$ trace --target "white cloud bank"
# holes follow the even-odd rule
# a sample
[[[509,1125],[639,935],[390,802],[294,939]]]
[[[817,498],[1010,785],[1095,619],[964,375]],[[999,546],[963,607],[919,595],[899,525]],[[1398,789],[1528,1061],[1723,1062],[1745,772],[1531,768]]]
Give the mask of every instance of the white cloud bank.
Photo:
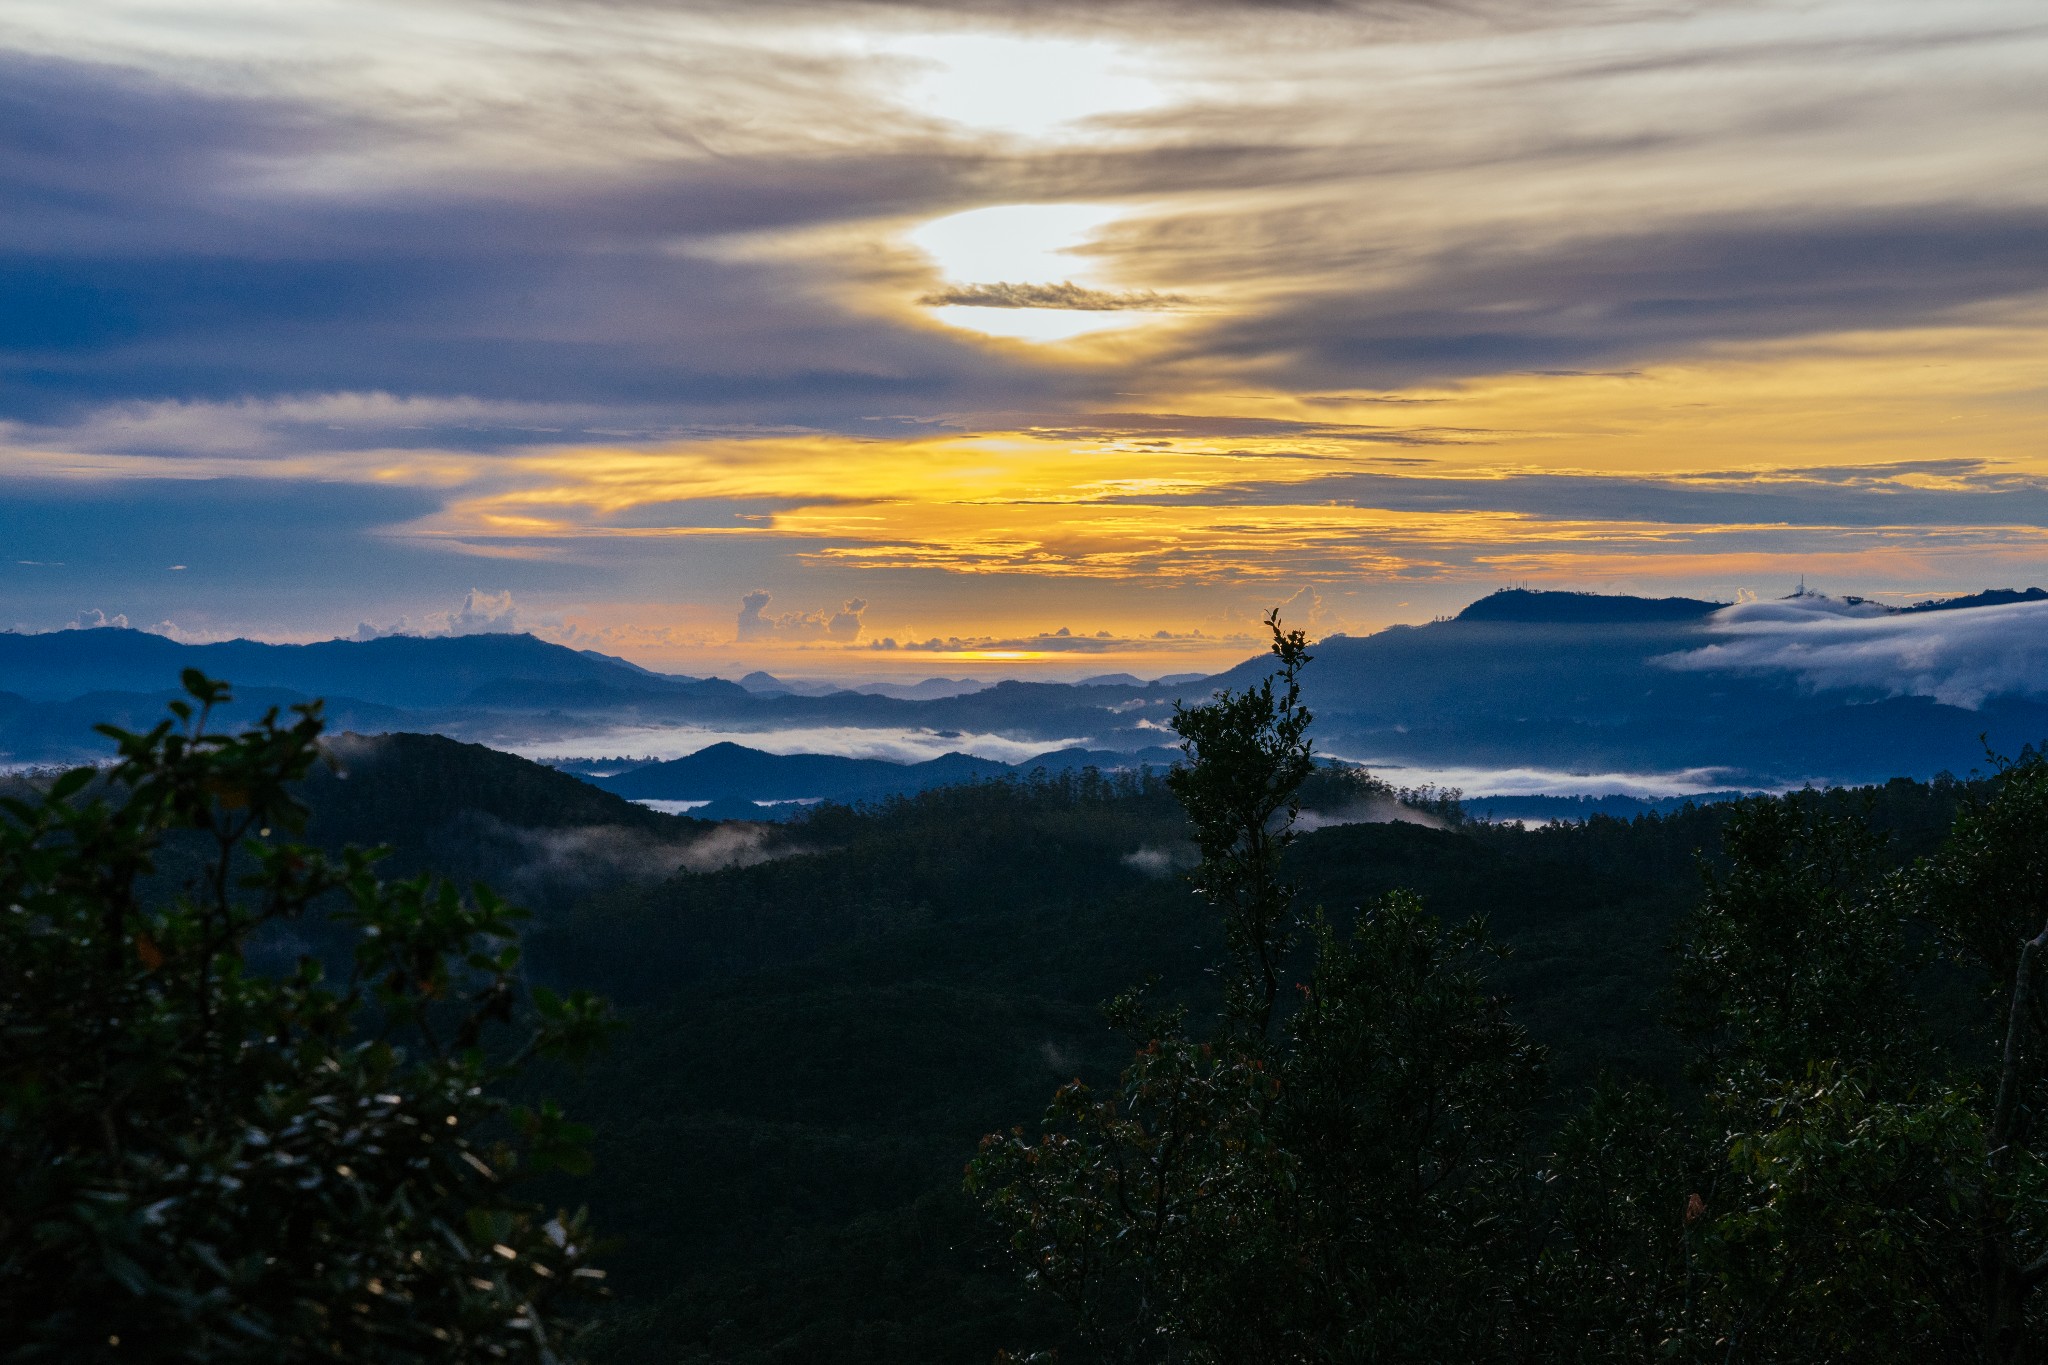
[[[1740,603],[1714,614],[1708,628],[1723,639],[1704,648],[1658,658],[1659,665],[1684,670],[1792,673],[1815,689],[1868,688],[1893,696],[1923,696],[1973,710],[1994,696],[2048,694],[2048,602],[2029,602],[1951,610],[1892,614],[1869,604],[1852,604],[1814,594],[1777,601]]]
[[[560,634],[560,623],[551,619],[537,619],[514,600],[509,591],[491,593],[472,588],[460,606],[450,610],[428,613],[419,617],[405,616],[394,624],[382,626],[366,621],[359,624],[354,638],[361,641],[396,635],[429,636],[453,636],[547,631],[552,634]]]
[[[845,601],[837,611],[794,612],[771,616],[764,613],[772,598],[768,591],[757,590],[744,595],[736,626],[736,640],[740,642],[830,640],[848,643],[858,640],[863,627],[862,616],[868,604],[864,599],[855,598]]]

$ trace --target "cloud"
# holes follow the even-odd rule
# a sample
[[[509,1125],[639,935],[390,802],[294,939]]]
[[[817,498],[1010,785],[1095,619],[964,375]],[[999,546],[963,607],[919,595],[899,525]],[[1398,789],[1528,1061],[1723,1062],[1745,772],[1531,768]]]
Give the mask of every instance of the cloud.
[[[917,302],[928,307],[957,306],[1021,309],[1059,309],[1085,311],[1164,310],[1185,307],[1190,301],[1181,296],[1150,291],[1108,291],[1086,287],[1069,282],[1053,284],[996,283],[954,286],[922,295]]]
[[[1901,66],[1850,76],[1836,71],[1842,38],[1763,18],[1748,43],[1705,46],[1679,10],[1616,26],[1605,6],[1219,5],[1203,9],[1199,39],[1146,49],[1171,99],[1075,145],[1035,148],[965,134],[925,115],[826,10],[787,5],[761,26],[710,23],[698,7],[599,6],[572,35],[529,6],[505,11],[506,42],[464,45],[465,6],[425,0],[419,23],[335,33],[310,12],[270,34],[172,46],[124,28],[135,66],[1,54],[0,344],[38,359],[0,379],[0,411],[57,418],[90,403],[267,400],[334,391],[574,412],[567,425],[655,427],[713,419],[850,428],[881,411],[932,418],[1045,401],[1075,412],[1160,372],[1143,348],[1105,374],[995,349],[905,315],[912,301],[1011,309],[1160,310],[1197,293],[1216,316],[1176,324],[1168,362],[1301,384],[1580,366],[1726,340],[1907,323],[2048,285],[2042,212],[2009,196],[2015,149],[1970,130],[2020,126],[2017,91],[1963,77],[1967,61],[1915,62],[1931,46],[2034,42],[2007,22],[1857,13],[1854,39]],[[1090,249],[1111,285],[982,283],[942,289],[900,241],[902,227],[984,204],[1148,201]],[[521,443],[520,421],[421,417],[450,444]],[[1691,81],[1682,127],[1645,120],[1654,79]],[[1170,8],[1146,5],[1080,27],[1143,39]],[[1012,15],[1013,32],[1042,35],[1076,20]],[[316,86],[297,61],[303,49],[338,54]],[[388,77],[417,63],[438,73],[430,94]],[[45,51],[93,51],[59,30],[39,35]],[[1537,26],[1565,35],[1501,53]]]
[[[108,477],[87,465],[94,477],[8,477],[4,444],[0,444],[0,542],[17,558],[44,561],[37,567],[0,564],[0,617],[57,626],[83,601],[96,602],[140,622],[170,619],[196,638],[219,639],[239,634],[289,638],[348,634],[366,614],[373,622],[415,611],[414,603],[461,602],[481,567],[460,542],[407,535],[404,528],[444,506],[445,493],[388,482],[359,483],[276,476],[264,478]],[[486,570],[500,587],[525,596],[542,583],[573,592],[596,577],[589,566],[493,557]]]
[[[538,619],[515,602],[510,590],[491,593],[472,588],[457,608],[401,618],[395,624],[381,626],[365,621],[356,628],[355,639],[366,640],[398,635],[417,636],[458,636],[531,632],[562,633],[562,622],[553,618]]]
[[[1304,832],[1345,825],[1399,823],[1411,824],[1438,830],[1449,828],[1447,822],[1438,816],[1405,804],[1394,795],[1378,795],[1347,803],[1331,811],[1302,810],[1296,822],[1296,827]]]
[[[1502,512],[1543,520],[1650,522],[1699,528],[1735,524],[1844,528],[1907,526],[2048,526],[2048,477],[1970,459],[1939,459],[1826,469],[1777,469],[1686,472],[1669,478],[1598,474],[1395,472],[1360,471],[1286,482],[1232,482],[1184,492],[1152,492],[1121,497],[1117,501],[1173,502],[1191,505],[1251,505],[1337,503],[1354,507],[1441,513]]]
[[[581,885],[620,878],[661,879],[683,872],[705,873],[732,867],[751,866],[806,851],[773,826],[726,823],[697,835],[669,839],[618,826],[589,826],[547,830],[516,828],[493,821],[494,827],[525,845],[530,859],[513,870],[507,879],[514,889],[531,882]]]
[[[1282,625],[1287,628],[1304,630],[1313,636],[1324,633],[1331,624],[1327,601],[1312,587],[1304,585],[1277,606]]]
[[[495,105],[488,120],[531,140],[523,151],[458,146],[465,121],[379,99],[358,110],[322,97],[294,98],[282,67],[252,95],[223,95],[201,60],[163,63],[173,75],[0,52],[0,197],[11,209],[0,229],[0,348],[38,361],[0,374],[0,415],[59,424],[93,404],[274,403],[310,393],[373,393],[449,409],[414,413],[407,445],[440,431],[453,447],[544,442],[549,427],[669,428],[710,414],[758,421],[765,407],[846,424],[877,397],[1014,396],[1046,386],[943,334],[845,310],[814,265],[710,249],[725,238],[918,212],[955,194],[966,165],[945,153],[904,155],[883,118],[868,145],[806,149],[797,118],[759,120],[789,134],[782,144],[707,155],[701,141],[720,115],[707,109],[646,111],[675,130],[665,144],[628,150],[612,128],[610,161],[573,150],[571,100],[500,103],[473,90],[448,94]],[[735,80],[788,116],[801,87],[766,48],[744,53]],[[819,125],[866,100],[843,73],[816,72]],[[560,79],[597,78],[565,54]]]
[[[582,405],[483,400],[469,397],[404,396],[380,391],[335,392],[224,400],[182,399],[113,402],[68,411],[57,421],[12,423],[3,428],[13,446],[81,454],[182,459],[187,468],[215,467],[240,472],[255,465],[288,463],[297,454],[418,449],[471,451],[619,435],[619,410]],[[671,427],[646,431],[649,438],[676,434]]]
[[[1646,232],[1613,231],[1600,224],[1535,244],[1509,236],[1418,253],[1403,270],[1385,273],[1369,287],[1318,287],[1259,311],[1184,334],[1176,360],[1254,360],[1289,383],[1396,384],[1512,370],[1556,371],[1631,363],[1715,342],[1768,340],[1935,321],[1967,307],[2048,290],[2048,208],[1956,205],[1942,208],[1829,206],[1770,218],[1705,213]],[[1344,256],[1333,248],[1325,266],[1335,276]]]
[[[1925,696],[1949,705],[1975,709],[1993,697],[2048,694],[2048,601],[1895,615],[1870,604],[1851,604],[1813,594],[1786,600],[1739,603],[1711,617],[1710,630],[1722,638],[1712,645],[1655,660],[1667,668],[1699,671],[1790,672],[1812,688],[1869,690],[1885,696]]]
[[[80,612],[61,628],[67,630],[75,630],[109,628],[127,629],[130,624],[127,616],[123,614],[109,616],[102,610],[96,608]]]
[[[1122,864],[1147,877],[1162,880],[1199,864],[1199,853],[1190,845],[1180,844],[1162,848],[1146,845],[1120,858]]]
[[[745,595],[737,620],[736,639],[740,642],[783,641],[832,641],[851,644],[859,639],[863,625],[861,617],[869,604],[862,598],[848,599],[835,611],[795,612],[769,616],[764,611],[772,599],[770,592],[758,590]]]

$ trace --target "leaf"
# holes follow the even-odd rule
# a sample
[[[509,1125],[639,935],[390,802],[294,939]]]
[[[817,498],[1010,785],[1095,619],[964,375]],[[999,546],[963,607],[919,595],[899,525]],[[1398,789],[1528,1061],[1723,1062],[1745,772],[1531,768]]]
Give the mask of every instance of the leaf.
[[[75,795],[87,785],[96,774],[96,770],[88,767],[70,769],[60,776],[53,784],[50,790],[49,799],[54,802],[64,801]]]
[[[166,956],[147,931],[137,932],[134,940],[137,956],[147,972],[153,973],[161,969],[167,960]]]

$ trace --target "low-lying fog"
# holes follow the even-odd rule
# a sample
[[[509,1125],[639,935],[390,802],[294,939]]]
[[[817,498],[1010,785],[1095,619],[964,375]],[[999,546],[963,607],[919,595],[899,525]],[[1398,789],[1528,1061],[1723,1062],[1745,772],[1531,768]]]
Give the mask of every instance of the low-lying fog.
[[[1418,766],[1350,756],[1326,755],[1361,764],[1394,786],[1404,788],[1456,788],[1468,797],[1515,795],[1600,796],[1619,795],[1647,798],[1695,796],[1725,791],[1734,785],[1726,768],[1695,768],[1664,772],[1612,772],[1578,773],[1530,767],[1493,768],[1454,766]]]

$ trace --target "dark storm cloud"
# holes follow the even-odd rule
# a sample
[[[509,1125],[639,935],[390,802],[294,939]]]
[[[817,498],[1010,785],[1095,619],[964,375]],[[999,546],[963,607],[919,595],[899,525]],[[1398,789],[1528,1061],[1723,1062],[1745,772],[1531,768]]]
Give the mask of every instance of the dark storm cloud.
[[[2048,287],[2048,210],[1967,202],[1927,207],[1675,216],[1657,232],[1579,221],[1477,240],[1466,226],[1432,254],[1392,250],[1344,230],[1356,212],[1231,205],[1228,194],[1312,187],[1355,196],[1376,175],[1535,165],[1629,157],[1715,136],[1713,127],[1539,127],[1505,137],[1286,140],[1284,123],[1196,103],[1122,143],[1040,151],[936,133],[913,119],[881,136],[829,148],[708,154],[678,115],[672,157],[623,156],[607,169],[479,169],[357,185],[332,168],[422,138],[396,116],[197,91],[106,65],[0,56],[0,400],[0,417],[54,428],[105,404],[365,392],[469,398],[522,411],[377,430],[378,444],[486,448],[554,441],[679,439],[695,424],[875,431],[878,415],[983,426],[988,415],[1035,407],[1069,422],[1132,384],[1107,366],[1091,370],[840,307],[848,281],[796,259],[743,259],[705,246],[727,235],[934,216],[977,204],[1217,190],[1222,204],[1116,230],[1113,255],[1200,296],[1269,270],[1311,281],[1284,293],[1278,282],[1212,323],[1190,314],[1173,358],[1205,379],[1234,371],[1284,387],[1415,382],[1516,369],[1559,371],[1656,360],[1710,343],[1909,324]],[[902,280],[901,302],[1016,308],[1161,308],[1183,296],[1161,290],[962,282],[933,291],[929,277]],[[1354,5],[1275,7],[1333,16],[1434,15],[1450,26],[1561,24],[1626,6]],[[1392,425],[1351,439],[1425,444],[1472,435]],[[1026,18],[1023,7],[969,4],[932,10]],[[347,447],[349,433],[308,426],[297,437]],[[347,185],[312,188],[296,174],[314,165]],[[1722,66],[1754,60],[1745,47],[1720,50]],[[1572,69],[1531,64],[1557,85]],[[1257,21],[1258,5],[1214,5]]]
[[[1206,332],[1191,343],[1190,355],[1253,357],[1284,365],[1290,378],[1380,384],[1508,370],[1592,367],[1672,354],[1705,341],[1762,340],[1932,320],[1964,307],[2048,289],[2048,209],[1957,206],[1950,209],[1815,213],[1808,219],[1762,223],[1726,220],[1680,223],[1660,232],[1589,235],[1545,247],[1474,246],[1441,253],[1399,283],[1372,290],[1331,289]]]
[[[208,250],[249,238],[252,224],[237,223],[233,206],[219,194],[239,163],[309,153],[342,131],[321,125],[291,102],[251,97],[229,99],[182,88],[129,69],[0,53],[0,175],[7,211],[0,218],[0,246],[11,253],[42,252],[55,257],[86,257],[103,250]],[[37,334],[11,318],[14,338]],[[159,216],[138,219],[144,208]]]
[[[265,188],[262,174],[343,139],[387,136],[365,122],[323,122],[274,102],[199,95],[112,68],[8,58],[0,63],[0,200],[10,207],[0,225],[0,416],[46,421],[105,402],[372,390],[601,406],[630,425],[636,415],[774,410],[792,422],[837,425],[873,406],[965,401],[1040,388],[941,338],[856,318],[815,300],[799,266],[714,260],[675,249],[688,239],[926,209],[957,189],[958,158],[882,153],[789,165],[773,157],[701,161],[615,178],[534,177],[519,186],[482,183],[372,195],[289,195]]]

